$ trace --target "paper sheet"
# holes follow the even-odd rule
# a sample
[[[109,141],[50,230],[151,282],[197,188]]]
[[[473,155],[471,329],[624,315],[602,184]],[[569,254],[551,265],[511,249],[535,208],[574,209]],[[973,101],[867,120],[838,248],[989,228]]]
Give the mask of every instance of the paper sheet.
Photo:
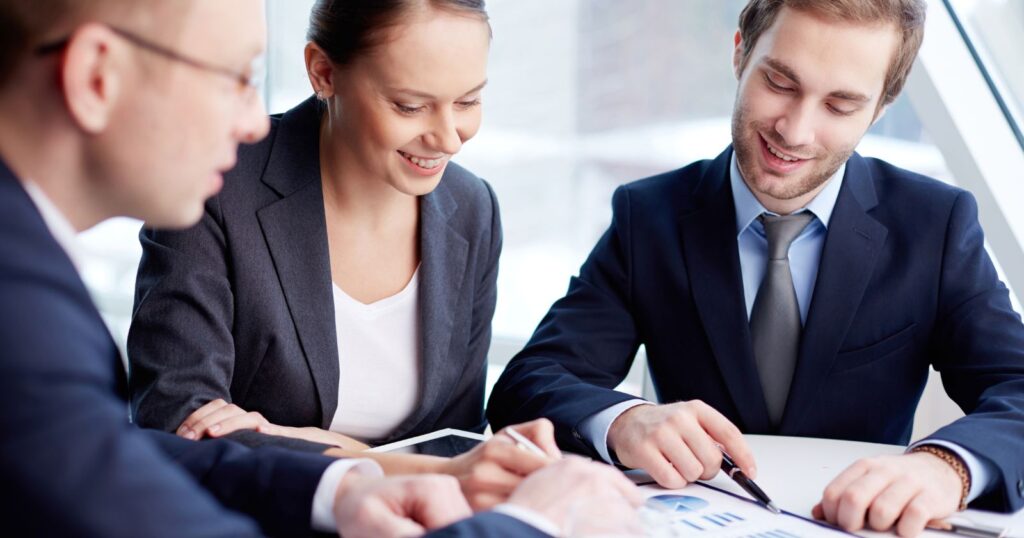
[[[797,538],[837,536],[850,537],[847,533],[827,527],[791,514],[773,514],[760,505],[702,484],[692,484],[681,490],[667,490],[651,485],[640,487],[647,499],[646,519],[645,526],[652,531],[650,536],[679,537],[766,538]]]

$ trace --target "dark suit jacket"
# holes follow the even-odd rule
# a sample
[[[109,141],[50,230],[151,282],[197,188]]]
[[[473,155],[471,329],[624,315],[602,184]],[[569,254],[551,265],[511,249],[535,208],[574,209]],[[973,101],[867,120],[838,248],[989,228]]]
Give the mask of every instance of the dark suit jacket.
[[[319,108],[312,98],[279,117],[273,117],[270,136],[259,144],[242,148],[238,166],[226,178],[223,192],[208,202],[201,224],[187,231],[144,230],[141,234],[143,256],[138,274],[135,313],[128,340],[133,416],[140,425],[174,431],[185,417],[210,400],[223,397],[248,411],[258,411],[276,425],[329,427],[337,407],[339,368],[331,279],[319,163]],[[496,294],[497,264],[502,242],[497,202],[488,184],[451,162],[436,190],[420,199],[420,302],[422,325],[422,373],[419,405],[410,417],[380,443],[448,427],[480,432],[484,429],[483,401],[486,366]]]
[[[0,160],[0,348],[0,498],[0,527],[12,536],[183,537],[245,537],[266,533],[293,536],[310,534],[313,494],[331,458],[269,447],[253,450],[226,440],[192,442],[162,431],[138,429],[127,421],[126,381],[117,349],[69,258],[48,230],[37,209],[14,176]],[[427,535],[431,537],[544,537],[542,532],[503,514],[483,513]]]
[[[771,427],[754,360],[741,278],[733,200],[728,178],[731,149],[716,158],[618,188],[613,198],[613,222],[570,285],[567,295],[553,305],[525,349],[512,360],[493,391],[487,412],[494,428],[542,415],[554,420],[561,446],[579,451],[592,450],[576,431],[582,420],[631,396],[611,390],[623,379],[640,344],[644,345],[657,394],[661,402],[700,399],[715,407],[744,431],[904,444],[909,440],[913,416],[931,365],[941,372],[946,391],[968,415],[930,436],[955,442],[999,467],[999,488],[978,500],[980,505],[1017,509],[1024,503],[1024,327],[986,252],[973,196],[964,191],[856,154],[848,162],[845,178],[829,226],[787,405],[778,430]]]
[[[516,519],[503,514],[492,512],[483,512],[445,528],[428,533],[426,538],[544,538],[550,536],[539,530]]]
[[[243,511],[258,519],[265,532],[293,535],[309,531],[312,495],[330,458],[271,449],[252,450],[227,441],[193,443],[163,432],[139,430],[128,422],[125,377],[117,349],[69,258],[50,233],[35,206],[13,174],[0,161],[0,437],[0,497],[0,519],[6,534],[21,536],[251,536],[261,533],[253,521],[234,512]]]

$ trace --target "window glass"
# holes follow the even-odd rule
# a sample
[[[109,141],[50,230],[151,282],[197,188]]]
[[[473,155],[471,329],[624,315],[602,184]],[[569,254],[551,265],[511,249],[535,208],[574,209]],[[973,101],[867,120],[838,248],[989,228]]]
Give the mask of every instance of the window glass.
[[[952,0],[950,3],[957,17],[966,30],[967,36],[982,61],[1017,125],[1024,124],[1024,64],[1021,60],[1021,52],[1024,48],[1024,2],[1017,0]]]

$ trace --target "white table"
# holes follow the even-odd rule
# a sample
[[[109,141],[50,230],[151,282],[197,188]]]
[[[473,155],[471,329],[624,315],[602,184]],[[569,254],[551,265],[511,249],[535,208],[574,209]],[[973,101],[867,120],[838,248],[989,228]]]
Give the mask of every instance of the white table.
[[[902,453],[905,447],[869,443],[806,438],[758,435],[746,435],[748,442],[756,457],[759,475],[756,481],[779,507],[793,513],[810,517],[812,508],[820,499],[821,494],[828,483],[847,467],[860,458],[877,455]],[[1011,514],[1000,514],[967,509],[963,515],[979,523],[1011,528],[1010,536],[1024,538],[1024,510]],[[749,496],[722,472],[708,483],[717,487],[747,497]],[[858,534],[875,537],[890,535],[866,531]],[[949,537],[954,535],[927,531],[924,535]]]

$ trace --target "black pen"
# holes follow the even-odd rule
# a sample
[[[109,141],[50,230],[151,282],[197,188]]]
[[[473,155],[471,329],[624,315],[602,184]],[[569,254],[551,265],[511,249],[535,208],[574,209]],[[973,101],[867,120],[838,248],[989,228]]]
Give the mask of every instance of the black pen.
[[[760,503],[764,504],[767,510],[779,515],[780,511],[767,495],[760,489],[758,485],[745,475],[726,452],[722,449],[722,460],[721,469],[745,491]]]

